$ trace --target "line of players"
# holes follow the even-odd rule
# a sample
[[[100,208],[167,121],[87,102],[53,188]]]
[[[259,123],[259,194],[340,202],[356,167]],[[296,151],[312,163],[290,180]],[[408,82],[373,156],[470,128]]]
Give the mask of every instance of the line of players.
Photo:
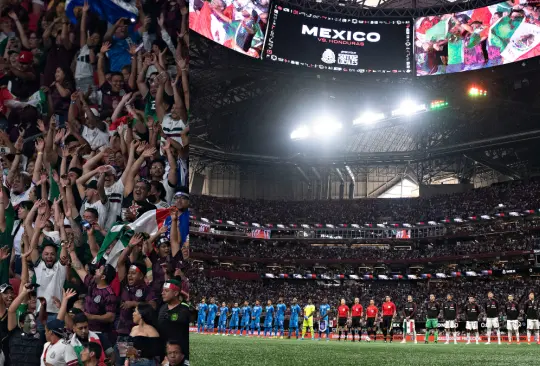
[[[263,314],[263,308],[258,300],[252,308],[248,301],[244,301],[244,306],[240,308],[237,302],[230,310],[223,301],[222,306],[219,310],[213,297],[208,305],[203,297],[201,302],[197,307],[198,314],[197,333],[215,332],[215,320],[218,316],[218,331],[215,335],[245,335],[253,335],[257,329],[257,337],[261,337],[261,318]],[[299,339],[299,320],[303,316],[301,339],[303,340],[308,329],[311,334],[311,338],[314,339],[314,317],[317,309],[310,298],[303,310],[295,297],[290,307],[289,329],[288,338],[293,334]],[[283,339],[284,334],[285,314],[287,307],[281,297],[275,307],[269,299],[264,309],[263,335],[277,338],[278,334]],[[328,324],[331,307],[326,299],[319,307],[319,339],[321,339],[322,333],[326,333],[326,340],[330,339],[329,334],[330,328]]]
[[[383,334],[383,340],[393,342],[393,323],[399,313],[388,295],[382,305],[381,315],[379,318],[379,309],[371,299],[365,313],[357,297],[351,309],[343,298],[337,309],[338,341],[344,333],[347,341],[349,329],[353,330],[352,338],[354,342],[357,335],[360,342],[362,331],[362,322],[367,331],[366,341],[376,340],[377,322]],[[213,297],[207,305],[204,298],[198,306],[198,332],[214,332],[215,317],[219,315],[217,335],[237,334],[240,325],[240,336],[251,331],[252,336],[257,329],[260,338],[260,320],[264,312],[258,300],[252,309],[247,300],[241,309],[236,302],[230,310],[224,302],[219,310]],[[518,345],[520,341],[519,331],[520,316],[527,318],[527,341],[530,345],[533,331],[536,342],[540,343],[539,303],[531,292],[522,310],[511,294],[503,309],[490,291],[483,308],[486,314],[487,344],[491,344],[493,329],[496,333],[498,344],[501,344],[499,317],[503,312],[507,320],[508,343],[512,343],[512,333],[514,333]],[[426,317],[426,328],[425,343],[428,343],[429,336],[433,334],[435,343],[438,343],[438,319],[443,318],[447,345],[453,335],[454,344],[457,344],[457,330],[459,310],[457,303],[449,293],[442,304],[437,302],[434,295],[430,295],[429,301],[425,303]],[[270,299],[265,309],[264,334],[277,337],[279,333],[283,339],[285,314],[287,308],[281,297],[275,309]],[[298,323],[300,316],[304,316],[302,331],[302,340],[308,327],[313,339],[314,333],[313,320],[315,313],[315,307],[310,299],[303,313],[295,297],[290,308],[289,337],[295,333],[298,340]],[[466,321],[467,344],[471,344],[471,332],[476,333],[475,342],[479,343],[478,321],[481,311],[473,296],[469,296],[463,311]],[[410,294],[401,310],[403,321],[403,344],[409,334],[417,344],[415,321],[418,308]],[[326,339],[329,340],[329,317],[334,313],[325,298],[319,307],[319,341],[326,332]],[[227,320],[229,325],[230,331],[227,330]]]

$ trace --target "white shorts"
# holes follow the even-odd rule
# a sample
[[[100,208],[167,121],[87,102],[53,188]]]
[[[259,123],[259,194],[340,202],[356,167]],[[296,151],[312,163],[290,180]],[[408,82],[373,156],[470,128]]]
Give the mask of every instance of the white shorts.
[[[486,325],[487,328],[489,329],[493,328],[498,329],[499,327],[499,322],[498,318],[487,318]]]
[[[478,321],[466,321],[466,330],[478,330]]]
[[[538,330],[539,328],[539,320],[535,319],[528,319],[527,322],[527,329],[530,330]]]
[[[519,329],[520,324],[519,320],[507,320],[507,329],[513,331],[518,331]]]
[[[446,321],[445,322],[444,327],[447,329],[455,329],[457,328],[455,320],[448,320]]]

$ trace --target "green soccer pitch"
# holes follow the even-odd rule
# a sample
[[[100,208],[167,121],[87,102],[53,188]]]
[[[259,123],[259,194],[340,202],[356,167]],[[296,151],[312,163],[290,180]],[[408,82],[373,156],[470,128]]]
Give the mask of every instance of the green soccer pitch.
[[[285,366],[316,366],[320,365],[341,366],[356,365],[383,366],[437,366],[441,365],[458,366],[532,365],[537,364],[540,353],[540,346],[536,344],[528,345],[526,343],[509,345],[504,343],[500,345],[494,343],[487,345],[482,343],[478,345],[452,344],[401,344],[397,342],[385,344],[379,341],[369,343],[326,341],[299,340],[250,338],[227,336],[201,335],[191,333],[190,338],[190,364],[196,366],[202,365],[215,366],[227,365],[242,366],[264,366],[268,365]]]

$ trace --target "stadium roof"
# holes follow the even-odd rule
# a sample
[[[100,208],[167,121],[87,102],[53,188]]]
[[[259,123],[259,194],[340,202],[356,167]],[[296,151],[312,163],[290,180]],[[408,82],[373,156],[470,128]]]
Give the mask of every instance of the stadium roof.
[[[424,159],[441,159],[456,152],[490,165],[496,158],[500,165],[510,169],[520,169],[524,166],[539,166],[536,139],[540,137],[540,127],[537,122],[540,115],[539,59],[480,71],[438,76],[405,79],[382,75],[345,75],[337,73],[319,73],[274,63],[269,64],[231,51],[192,32],[190,48],[191,121],[192,155],[212,159],[247,162],[255,156],[258,162],[297,162],[305,157],[316,156],[321,164],[336,158],[352,162],[383,163]],[[395,120],[364,128],[352,128],[350,124],[364,108],[382,109],[398,103],[405,95],[423,101],[446,97],[451,101],[448,109],[416,116],[410,123]],[[322,107],[332,111],[347,125],[342,138],[322,148],[312,142],[292,142],[289,134],[299,124],[320,112]],[[491,93],[485,101],[471,101],[465,93],[472,82],[483,86]]]

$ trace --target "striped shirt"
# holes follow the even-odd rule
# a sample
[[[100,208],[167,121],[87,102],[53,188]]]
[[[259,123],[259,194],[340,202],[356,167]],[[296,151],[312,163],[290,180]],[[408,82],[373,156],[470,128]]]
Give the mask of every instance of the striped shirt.
[[[105,192],[108,198],[109,208],[107,220],[105,227],[106,230],[110,229],[114,223],[120,220],[122,209],[122,203],[124,191],[124,185],[121,179],[120,179],[113,184],[113,185],[109,187],[105,187]]]

